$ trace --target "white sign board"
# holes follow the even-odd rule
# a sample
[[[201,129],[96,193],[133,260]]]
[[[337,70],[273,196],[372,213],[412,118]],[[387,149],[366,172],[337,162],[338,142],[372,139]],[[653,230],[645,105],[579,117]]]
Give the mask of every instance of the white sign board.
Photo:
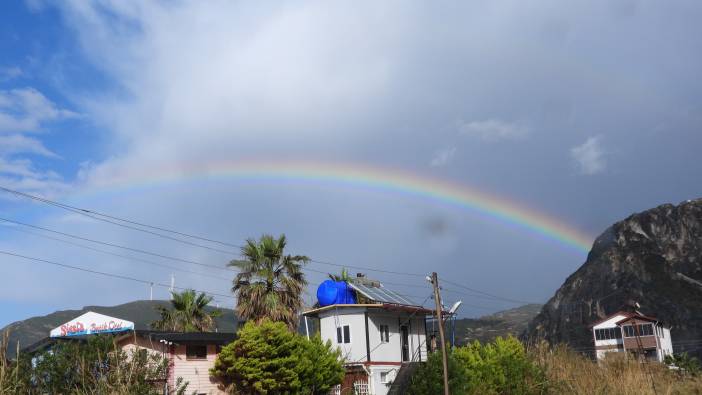
[[[88,312],[50,331],[50,337],[63,337],[78,336],[103,333],[115,333],[134,329],[134,323],[132,322],[92,312]]]

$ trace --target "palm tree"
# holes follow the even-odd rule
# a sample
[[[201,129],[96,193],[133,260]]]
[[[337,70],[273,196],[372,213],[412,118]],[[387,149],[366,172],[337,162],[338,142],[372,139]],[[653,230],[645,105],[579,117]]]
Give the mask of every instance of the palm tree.
[[[232,291],[237,297],[237,313],[241,318],[259,323],[266,318],[286,323],[291,330],[296,330],[298,323],[298,313],[303,304],[301,295],[307,283],[301,266],[311,260],[306,256],[294,255],[284,255],[284,249],[286,245],[286,238],[283,234],[277,239],[270,235],[263,235],[258,241],[249,238],[241,250],[244,259],[231,261],[228,266],[238,268],[240,272],[233,281]]]
[[[153,329],[180,332],[202,332],[214,330],[215,325],[215,318],[221,315],[221,310],[206,311],[206,306],[214,299],[204,293],[197,294],[195,290],[189,289],[180,293],[172,292],[171,309],[162,306],[156,307],[161,315],[160,319],[152,323]]]
[[[342,268],[340,275],[334,274],[328,274],[329,279],[333,281],[340,282],[349,282],[351,278],[350,277],[347,270],[348,269]]]

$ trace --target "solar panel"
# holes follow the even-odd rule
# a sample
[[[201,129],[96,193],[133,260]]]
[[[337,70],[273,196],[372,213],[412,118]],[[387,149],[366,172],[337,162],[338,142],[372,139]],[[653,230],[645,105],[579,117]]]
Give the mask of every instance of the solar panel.
[[[385,288],[365,285],[365,284],[350,282],[349,285],[358,292],[369,299],[377,302],[416,306],[417,304],[405,297],[395,292]]]

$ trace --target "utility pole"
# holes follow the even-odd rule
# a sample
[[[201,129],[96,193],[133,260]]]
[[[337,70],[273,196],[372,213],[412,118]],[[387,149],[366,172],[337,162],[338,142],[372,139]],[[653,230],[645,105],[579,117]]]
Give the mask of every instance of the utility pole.
[[[443,313],[442,308],[441,299],[438,282],[438,276],[436,272],[433,272],[431,278],[431,282],[433,286],[436,308],[436,312],[438,323],[442,358],[443,370],[444,392],[445,395],[450,395],[448,381],[448,367],[446,351],[447,350],[445,340],[442,313]]]
[[[153,287],[154,283],[152,281],[150,284],[150,301],[153,301]]]
[[[172,293],[174,292],[175,282],[175,274],[172,273],[171,275],[171,279],[170,292]]]

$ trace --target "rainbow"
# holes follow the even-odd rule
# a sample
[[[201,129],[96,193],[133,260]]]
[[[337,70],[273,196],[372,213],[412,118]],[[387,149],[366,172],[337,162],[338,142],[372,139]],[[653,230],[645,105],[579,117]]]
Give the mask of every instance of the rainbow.
[[[234,180],[243,181],[332,183],[405,195],[464,209],[492,222],[496,222],[525,231],[574,249],[580,253],[587,253],[591,246],[593,238],[560,220],[521,204],[468,186],[435,178],[431,178],[400,170],[356,164],[348,164],[286,160],[282,161],[232,161],[210,162],[193,165],[155,168],[142,172],[113,177],[97,185],[98,190],[120,190],[193,180]]]

